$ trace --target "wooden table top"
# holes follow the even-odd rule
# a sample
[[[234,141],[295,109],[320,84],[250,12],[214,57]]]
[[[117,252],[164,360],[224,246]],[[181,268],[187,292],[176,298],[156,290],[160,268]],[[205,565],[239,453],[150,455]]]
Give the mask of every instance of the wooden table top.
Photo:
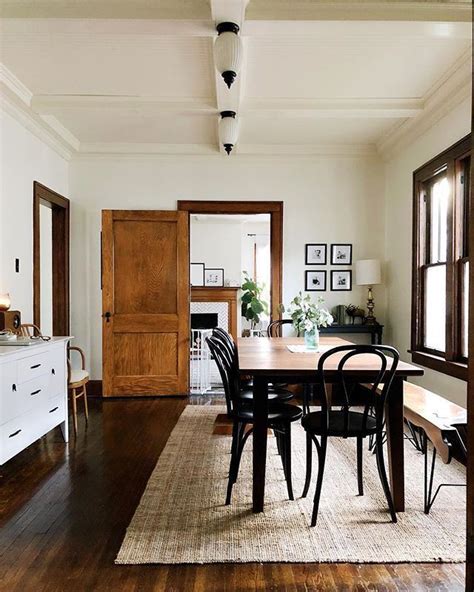
[[[288,349],[288,345],[304,345],[304,338],[242,338],[238,340],[240,370],[243,375],[282,375],[314,375],[321,355],[331,347],[351,344],[351,342],[336,337],[324,335],[320,337],[321,352],[309,353],[302,352],[294,353]],[[376,371],[381,367],[378,358],[369,354],[363,354],[347,362],[344,370],[352,374],[369,374]],[[400,361],[396,374],[400,376],[421,376],[424,372],[421,368],[405,362]],[[342,354],[333,356],[325,365],[329,375],[332,369],[336,370],[338,361]]]

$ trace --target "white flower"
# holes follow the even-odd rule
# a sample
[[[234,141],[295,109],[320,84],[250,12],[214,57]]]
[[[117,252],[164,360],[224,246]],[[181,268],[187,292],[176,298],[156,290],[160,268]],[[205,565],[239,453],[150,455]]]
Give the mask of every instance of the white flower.
[[[306,319],[304,323],[304,327],[305,331],[309,332],[314,330],[314,324],[312,320]]]

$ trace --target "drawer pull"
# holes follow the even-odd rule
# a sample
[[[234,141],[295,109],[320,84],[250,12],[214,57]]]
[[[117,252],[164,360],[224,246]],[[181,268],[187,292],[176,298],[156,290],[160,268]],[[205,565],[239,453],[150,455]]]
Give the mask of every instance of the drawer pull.
[[[41,391],[41,389],[39,389],[30,393],[30,396],[33,396],[39,394]]]
[[[17,431],[9,435],[9,438],[15,437],[17,435],[23,430],[19,429]]]
[[[17,391],[17,387],[16,384],[13,384],[12,387],[12,391],[15,392]]]
[[[39,364],[36,364],[30,367],[30,369],[35,369],[41,367],[41,366],[40,362]]]
[[[54,376],[56,373],[55,374],[55,369],[53,368],[51,372]]]
[[[59,407],[57,406],[55,407],[48,412],[51,413],[52,413],[59,409]]]

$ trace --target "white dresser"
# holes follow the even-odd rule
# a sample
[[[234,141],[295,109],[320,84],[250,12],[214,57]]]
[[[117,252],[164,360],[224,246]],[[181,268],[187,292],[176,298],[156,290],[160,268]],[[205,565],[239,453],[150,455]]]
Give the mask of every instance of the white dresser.
[[[67,380],[67,345],[70,337],[54,337],[49,341],[27,346],[0,346],[0,465],[4,463],[55,427],[60,424],[64,440],[68,441]]]

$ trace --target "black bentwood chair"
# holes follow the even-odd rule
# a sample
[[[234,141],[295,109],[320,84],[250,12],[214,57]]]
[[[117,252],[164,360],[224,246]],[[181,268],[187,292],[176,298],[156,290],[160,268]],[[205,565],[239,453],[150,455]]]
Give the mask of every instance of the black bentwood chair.
[[[224,387],[228,413],[233,422],[230,466],[226,499],[226,505],[230,505],[233,486],[237,479],[241,457],[246,442],[253,429],[252,425],[254,421],[252,405],[245,399],[240,396],[240,385],[238,365],[234,359],[230,359],[227,351],[222,341],[213,336],[206,339],[211,353],[216,362]],[[301,408],[276,400],[269,400],[268,427],[273,430],[277,441],[278,449],[282,459],[282,463],[290,501],[294,499],[291,476],[291,423],[300,419],[302,415]]]
[[[315,526],[317,521],[326,457],[328,437],[357,438],[357,471],[359,495],[363,495],[363,438],[373,436],[375,440],[375,452],[378,471],[393,523],[397,521],[391,492],[388,483],[383,454],[383,434],[386,406],[393,378],[399,362],[399,353],[393,348],[388,346],[348,345],[334,348],[324,353],[320,358],[317,370],[321,404],[321,411],[311,412],[302,418],[302,425],[306,431],[307,451],[306,478],[302,497],[306,497],[310,485],[312,462],[312,442],[314,442],[318,455],[319,462],[311,525]],[[351,363],[358,357],[367,357],[378,358],[379,364],[367,388],[367,402],[363,409],[351,411],[351,395],[357,384],[350,372]],[[327,375],[330,371],[333,375],[330,382],[341,386],[341,395],[345,398],[341,409],[332,410],[327,387]]]
[[[231,335],[221,328],[214,328],[212,336],[220,341],[225,349],[225,351],[230,363],[234,364],[237,372],[239,374],[239,366],[238,349]],[[277,400],[281,402],[286,402],[293,398],[293,393],[284,388],[277,385],[268,384],[268,397],[269,401]],[[253,401],[253,385],[252,381],[243,381],[239,375],[240,390],[240,398],[247,400],[251,404]],[[229,407],[227,410],[229,415]]]

